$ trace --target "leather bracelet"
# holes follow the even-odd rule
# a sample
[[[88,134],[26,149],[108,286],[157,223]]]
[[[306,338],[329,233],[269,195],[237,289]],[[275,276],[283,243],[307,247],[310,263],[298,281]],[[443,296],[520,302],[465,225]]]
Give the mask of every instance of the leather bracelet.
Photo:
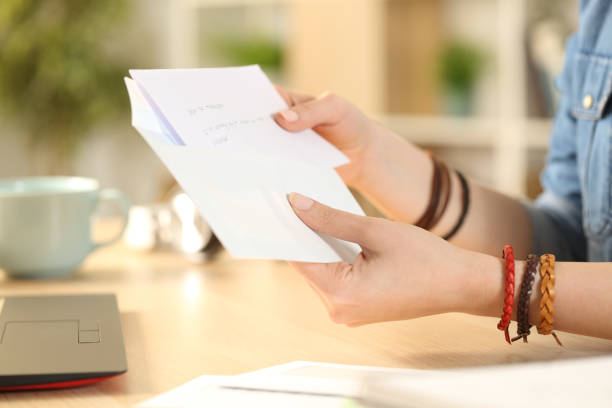
[[[434,216],[437,209],[440,198],[441,190],[441,180],[442,176],[440,167],[437,161],[431,152],[427,152],[431,159],[433,168],[432,183],[430,198],[428,205],[424,213],[414,225],[421,228],[429,230],[431,221]]]
[[[530,333],[531,326],[529,323],[529,309],[532,291],[538,264],[538,257],[532,253],[527,256],[523,278],[521,283],[517,308],[517,324],[518,322],[517,336],[511,339],[512,342],[522,338],[524,343],[527,343],[527,337]]]
[[[511,345],[511,342],[508,330],[513,309],[514,297],[515,271],[515,262],[513,249],[511,245],[505,245],[503,252],[503,257],[505,261],[505,279],[504,302],[501,319],[497,326],[498,329],[504,331],[506,341]]]
[[[469,209],[470,203],[470,192],[468,183],[466,179],[460,171],[456,170],[454,171],[459,179],[462,191],[462,210],[457,222],[450,232],[443,236],[442,238],[446,240],[450,240],[461,228],[466,218]]]
[[[434,159],[439,168],[441,176],[440,193],[440,198],[437,207],[429,224],[426,228],[429,230],[433,229],[438,223],[444,214],[447,208],[450,201],[451,194],[452,188],[452,182],[449,170],[448,169],[444,162],[440,161]]]
[[[545,254],[540,257],[540,271],[541,281],[540,294],[541,292],[540,307],[539,322],[537,328],[539,334],[547,335],[552,334],[558,344],[562,347],[562,344],[555,333],[553,332],[554,318],[554,308],[553,304],[555,297],[554,285],[555,283],[555,275],[554,271],[555,263],[555,256],[551,254]]]

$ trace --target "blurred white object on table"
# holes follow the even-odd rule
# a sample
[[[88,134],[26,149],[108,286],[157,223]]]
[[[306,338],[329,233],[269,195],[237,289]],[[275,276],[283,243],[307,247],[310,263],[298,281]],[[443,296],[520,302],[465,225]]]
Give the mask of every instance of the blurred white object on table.
[[[217,241],[210,228],[198,212],[192,200],[182,191],[175,191],[167,203],[154,204],[143,206],[133,206],[130,212],[129,222],[125,233],[124,240],[127,245],[133,248],[144,250],[172,250],[190,255],[197,260],[201,260],[209,246]]]

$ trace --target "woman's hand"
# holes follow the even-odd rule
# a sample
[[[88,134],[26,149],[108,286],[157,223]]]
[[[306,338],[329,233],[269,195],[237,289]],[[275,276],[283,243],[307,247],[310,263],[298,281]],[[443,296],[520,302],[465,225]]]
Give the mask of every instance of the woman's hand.
[[[290,108],[276,114],[274,118],[280,126],[289,131],[296,132],[311,128],[340,150],[350,159],[350,163],[336,169],[347,185],[354,185],[358,183],[376,144],[383,137],[384,129],[366,116],[356,107],[340,97],[327,92],[317,97],[314,97],[293,92],[277,87],[278,92],[285,100]]]
[[[293,192],[288,198],[298,217],[312,229],[345,240],[358,243],[362,248],[362,252],[353,263],[291,263],[305,278],[322,300],[333,321],[351,326],[394,320],[401,320],[447,312],[462,312],[499,318],[504,296],[504,261],[497,257],[461,249],[424,230],[413,226],[378,218],[360,216],[333,209]],[[600,262],[577,263],[557,262],[555,268],[555,329],[580,334],[612,339],[612,325],[608,322],[612,309],[612,284],[610,263]],[[529,320],[532,325],[537,324],[540,298],[534,290],[529,308]],[[525,266],[524,261],[517,260],[515,270],[517,288],[522,279]],[[518,300],[519,290],[515,288],[515,305]],[[533,288],[540,287],[539,276]]]
[[[314,263],[291,263],[306,279],[321,298],[333,321],[351,326],[383,321],[400,320],[453,311],[478,312],[472,309],[482,290],[473,279],[478,276],[473,272],[475,264],[483,259],[499,267],[499,261],[493,257],[473,253],[454,246],[434,235],[414,226],[378,218],[360,216],[333,209],[293,192],[288,198],[298,217],[311,229],[348,241],[355,242],[362,247],[362,252],[352,264],[344,262],[324,264]]]
[[[277,87],[278,91],[290,108],[275,115],[275,119],[280,126],[289,131],[293,132],[311,128],[340,150],[351,160],[349,164],[335,168],[346,184],[357,189],[388,216],[394,219],[409,222],[416,220],[425,209],[429,193],[432,170],[431,160],[422,151],[385,128],[377,122],[370,119],[354,106],[342,98],[330,93],[325,93],[318,97],[307,96]]]

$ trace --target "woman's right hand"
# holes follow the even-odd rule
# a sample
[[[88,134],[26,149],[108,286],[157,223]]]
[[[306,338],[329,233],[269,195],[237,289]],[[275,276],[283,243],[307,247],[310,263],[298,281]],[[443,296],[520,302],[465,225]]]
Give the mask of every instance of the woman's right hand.
[[[354,186],[359,184],[362,175],[373,155],[373,151],[381,140],[384,128],[369,118],[353,105],[342,98],[331,93],[327,92],[317,97],[296,93],[277,86],[277,90],[287,103],[290,109],[277,113],[274,118],[279,125],[285,129],[292,132],[300,131],[311,128],[340,150],[350,159],[350,163],[337,168],[338,173],[347,185]]]

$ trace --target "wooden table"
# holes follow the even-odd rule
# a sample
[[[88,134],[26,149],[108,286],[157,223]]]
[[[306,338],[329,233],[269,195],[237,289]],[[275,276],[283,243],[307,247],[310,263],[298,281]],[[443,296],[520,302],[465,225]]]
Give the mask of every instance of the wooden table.
[[[589,356],[612,352],[612,341],[560,333],[565,348],[558,347],[551,338],[532,336],[528,345],[520,343],[509,347],[496,327],[497,319],[455,314],[442,315],[408,321],[380,324],[351,329],[331,323],[321,303],[302,278],[282,261],[236,261],[224,253],[211,263],[195,264],[176,254],[138,252],[119,245],[101,250],[90,256],[81,271],[69,279],[50,281],[9,280],[0,273],[0,295],[47,294],[117,293],[127,353],[128,370],[126,374],[92,386],[68,390],[38,392],[0,393],[0,407],[113,407],[130,406],[203,374],[234,374],[297,360],[310,360],[349,364],[428,369],[497,364]]]

